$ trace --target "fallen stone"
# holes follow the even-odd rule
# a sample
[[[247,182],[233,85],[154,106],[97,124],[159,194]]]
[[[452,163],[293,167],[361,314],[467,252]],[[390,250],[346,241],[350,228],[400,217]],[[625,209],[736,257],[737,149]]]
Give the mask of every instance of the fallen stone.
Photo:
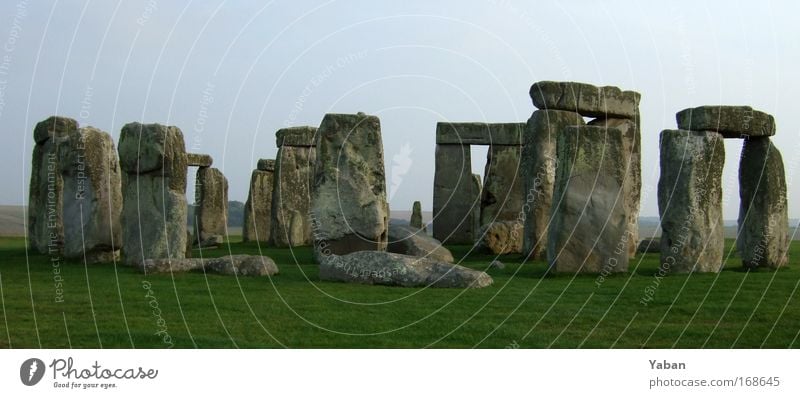
[[[633,91],[623,91],[616,87],[610,86],[600,87],[584,83],[570,82],[540,81],[531,86],[530,93],[533,103],[538,109],[547,110],[558,110],[575,112],[588,117],[611,117],[634,118],[638,112],[638,108],[641,95]]]
[[[227,232],[228,195],[228,181],[221,171],[215,168],[208,168],[202,167],[197,170],[196,185],[197,206],[195,214],[196,230],[195,244],[200,245],[210,246],[220,244]]]
[[[715,132],[698,132],[683,130],[663,130],[660,137],[660,167],[661,173],[658,185],[658,200],[662,231],[661,242],[661,269],[665,272],[677,273],[700,272],[717,272],[722,268],[724,243],[722,209],[722,172],[725,156],[724,151],[723,136]]]
[[[678,129],[698,131],[715,131],[720,133],[726,138],[766,137],[774,135],[776,131],[775,121],[773,116],[763,112],[755,110],[748,106],[730,106],[716,105],[684,109],[676,114]]]
[[[638,253],[660,253],[660,238],[647,238],[641,240],[638,245],[637,250]]]
[[[318,131],[315,183],[312,190],[312,212],[314,219],[314,250],[324,254],[345,254],[362,250],[386,250],[389,213],[386,190],[382,140],[379,118],[361,114],[325,114]]]
[[[140,271],[146,274],[159,273],[177,273],[193,271],[202,271],[224,275],[239,276],[270,276],[278,274],[279,270],[272,259],[266,256],[248,255],[231,255],[218,258],[208,258],[176,259],[172,258],[148,259],[138,266]]]
[[[517,221],[497,221],[484,225],[478,234],[477,241],[477,247],[482,251],[489,252],[493,254],[498,254],[522,253],[522,244],[523,224]]]
[[[628,215],[624,200],[624,183],[626,172],[625,138],[619,129],[594,126],[573,126],[565,129],[558,138],[556,180],[553,199],[552,220],[548,233],[547,258],[552,271],[558,273],[600,273],[605,274],[628,271]]]
[[[450,251],[440,244],[442,243],[429,236],[421,230],[413,227],[402,225],[398,225],[390,222],[388,230],[388,244],[387,251],[395,253],[427,258],[433,260],[451,263],[455,260]]]
[[[213,164],[213,160],[211,156],[206,154],[187,153],[187,165],[190,167],[209,167]]]
[[[494,282],[488,274],[461,266],[438,261],[393,253],[377,251],[360,251],[341,256],[333,255],[324,258],[320,265],[320,280],[329,281],[407,287],[465,288],[482,288],[490,285]]]
[[[505,269],[505,264],[498,260],[494,260],[490,263],[489,268],[494,269],[501,269],[499,270]]]
[[[744,141],[739,168],[740,207],[737,246],[744,268],[778,268],[786,265],[788,260],[789,238],[787,188],[783,161],[780,153],[769,138],[751,138]]]

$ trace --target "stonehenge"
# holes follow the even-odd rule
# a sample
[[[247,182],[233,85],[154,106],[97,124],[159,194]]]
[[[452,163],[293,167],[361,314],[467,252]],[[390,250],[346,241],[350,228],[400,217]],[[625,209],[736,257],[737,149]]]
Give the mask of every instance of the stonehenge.
[[[522,253],[522,243],[523,225],[518,221],[495,221],[484,224],[478,233],[477,246],[480,250],[494,254],[503,254]]]
[[[431,237],[421,230],[410,226],[398,225],[390,222],[388,229],[388,237],[387,250],[388,252],[421,257],[443,262],[452,263],[454,260],[452,253],[437,240]]]
[[[200,167],[197,172],[196,179],[196,185],[195,240],[197,245],[203,247],[213,247],[222,243],[226,234],[227,226],[228,194],[228,181],[221,171],[212,167]]]
[[[244,242],[255,241],[267,243],[270,242],[271,226],[272,217],[271,213],[272,195],[274,180],[275,159],[260,159],[257,164],[257,168],[252,172],[251,177],[248,196],[245,203],[244,214],[244,221],[242,233],[242,238]]]
[[[314,252],[326,256],[331,254],[340,255],[363,250],[383,251],[387,248],[389,211],[386,189],[382,139],[379,118],[360,113],[356,114],[326,114],[317,131],[316,164],[311,204],[314,227]]]
[[[409,221],[409,225],[414,228],[421,230],[426,231],[426,226],[423,222],[422,215],[421,204],[419,201],[415,201],[412,206],[412,213]]]
[[[312,221],[310,217],[311,199],[311,189],[316,157],[315,140],[316,128],[304,126],[280,129],[276,133],[276,142],[278,149],[274,164],[271,212],[271,228],[270,237],[272,245],[279,247],[301,246],[311,244],[312,240]]]
[[[180,129],[174,126],[165,126],[158,124],[143,124],[135,122],[124,125],[122,129],[118,146],[119,160],[122,171],[122,187],[123,201],[122,220],[123,240],[122,245],[123,263],[130,265],[140,264],[148,259],[159,258],[181,259],[185,257],[187,241],[187,206],[186,191],[188,166],[183,135]]]

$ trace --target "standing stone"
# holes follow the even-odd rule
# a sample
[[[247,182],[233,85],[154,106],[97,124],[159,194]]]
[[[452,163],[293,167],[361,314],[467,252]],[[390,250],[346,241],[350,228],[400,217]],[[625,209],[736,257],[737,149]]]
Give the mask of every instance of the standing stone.
[[[270,238],[273,245],[277,247],[304,246],[312,243],[312,221],[310,217],[311,184],[314,172],[316,155],[314,137],[317,129],[311,127],[293,127],[279,130],[276,134],[278,149],[274,166],[273,184],[271,211],[271,229]]]
[[[196,230],[198,234],[195,238],[197,244],[202,247],[219,245],[224,241],[227,225],[228,191],[228,181],[221,171],[216,168],[202,167],[197,170],[197,198],[195,219],[196,225]]]
[[[34,138],[35,144],[33,151],[29,192],[27,231],[28,246],[43,254],[55,254],[61,251],[63,243],[62,200],[63,181],[58,165],[58,157],[57,150],[59,146],[70,134],[78,130],[78,123],[72,119],[57,116],[53,116],[36,124],[34,131]]]
[[[600,87],[584,83],[568,82],[541,81],[533,84],[529,92],[534,105],[539,109],[546,110],[561,110],[575,112],[587,117],[618,118],[634,118],[638,112],[638,107],[641,95],[633,91],[623,91],[616,87],[610,86]]]
[[[626,211],[628,215],[628,226],[629,240],[628,253],[629,257],[634,257],[638,249],[639,235],[638,223],[640,207],[642,178],[641,173],[641,139],[640,124],[638,116],[633,119],[620,119],[616,118],[602,119],[596,119],[588,123],[588,125],[615,128],[619,129],[623,135],[623,153],[626,173],[623,200],[625,201]]]
[[[520,159],[522,146],[491,145],[488,152],[484,175],[484,183],[481,195],[480,221],[482,225],[497,221],[514,221],[519,219],[523,198],[523,179],[521,175]]]
[[[566,128],[558,137],[556,179],[552,209],[552,223],[548,232],[547,252],[549,265],[554,272],[580,273],[602,273],[625,272],[628,268],[627,208],[624,203],[625,158],[624,137],[620,129],[591,126],[574,126]]]
[[[122,210],[121,173],[113,139],[108,133],[92,127],[86,127],[70,133],[69,138],[60,145],[58,160],[63,180],[63,189],[64,257],[83,260],[89,263],[116,261],[119,257],[119,250],[122,246],[121,214]]]
[[[184,257],[186,252],[187,208],[186,192],[187,178],[187,162],[183,134],[178,127],[155,124],[142,124],[135,122],[125,125],[122,129],[118,148],[120,165],[123,172],[122,179],[123,209],[122,215],[123,237],[123,263],[130,265],[140,265],[147,259],[164,258],[179,259]]]
[[[480,198],[482,197],[483,187],[482,177],[478,174],[472,174],[472,193],[474,196],[470,204],[472,206],[472,210],[470,214],[470,220],[472,227],[471,232],[473,241],[478,234],[481,228],[481,213]]]
[[[437,144],[435,155],[435,168],[433,202],[433,236],[438,240],[447,244],[471,244],[475,233],[474,225],[473,212],[480,209],[478,198],[478,193],[475,189],[471,169],[471,155],[469,146]]]
[[[699,132],[683,130],[663,130],[660,137],[660,167],[661,173],[658,185],[658,200],[662,231],[661,242],[661,269],[665,272],[683,273],[694,272],[718,272],[722,266],[724,245],[722,207],[722,172],[724,161],[724,147],[722,134],[714,132]]]
[[[715,131],[727,138],[769,137],[775,134],[776,128],[773,116],[763,112],[755,110],[748,106],[733,106],[711,105],[685,109],[676,114],[677,123],[679,129],[698,131]]]
[[[261,159],[258,163],[258,169],[254,170],[251,176],[249,193],[244,208],[243,241],[246,242],[250,241],[269,242],[271,231],[271,218],[272,192],[274,181],[274,171],[275,161],[272,159]]]
[[[489,252],[496,255],[518,253],[522,253],[522,241],[523,225],[518,221],[495,221],[484,225],[479,232],[476,244],[480,251]]]
[[[744,267],[749,268],[769,267],[774,268],[786,266],[789,244],[787,197],[787,187],[782,156],[770,139],[766,138],[751,138],[744,141],[739,170],[740,206],[737,245]]]
[[[585,125],[583,118],[575,112],[552,110],[536,110],[528,121],[522,155],[524,187],[524,203],[522,207],[524,216],[523,253],[534,259],[542,257],[547,246],[547,234],[551,214],[556,171],[557,145],[557,138],[568,126]]]
[[[312,212],[316,224],[314,249],[325,257],[330,254],[345,254],[363,250],[386,250],[389,210],[386,192],[382,139],[379,118],[360,113],[356,115],[348,114],[326,114],[317,133],[317,154],[315,178],[312,193]]]
[[[425,231],[427,227],[423,223],[422,217],[421,204],[419,201],[414,201],[412,208],[412,212],[409,223],[411,227]]]

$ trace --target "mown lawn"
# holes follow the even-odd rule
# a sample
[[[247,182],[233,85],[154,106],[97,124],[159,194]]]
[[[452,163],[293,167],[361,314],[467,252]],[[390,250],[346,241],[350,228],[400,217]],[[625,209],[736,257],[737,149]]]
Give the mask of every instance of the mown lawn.
[[[800,276],[800,244],[793,242],[790,267],[779,271],[743,272],[729,241],[727,268],[718,274],[668,276],[662,279],[655,278],[659,255],[636,256],[629,273],[600,280],[595,276],[545,276],[546,266],[541,260],[522,265],[519,256],[502,256],[506,269],[488,269],[495,282],[492,287],[476,290],[395,288],[319,282],[309,248],[287,249],[261,248],[262,253],[273,258],[280,267],[280,275],[270,278],[239,278],[198,273],[144,276],[125,266],[109,264],[85,266],[81,263],[61,263],[59,268],[63,281],[63,302],[55,302],[54,270],[48,257],[26,252],[23,238],[0,238],[0,280],[3,318],[0,324],[0,347],[55,348],[162,348],[171,346],[188,348],[331,347],[542,348],[546,347],[623,348],[691,348],[800,347],[800,306],[796,297]],[[224,248],[204,252],[204,257],[234,253],[259,254],[257,244],[232,243]],[[483,270],[494,256],[469,254],[461,264]],[[451,247],[457,258],[468,254],[468,247]],[[641,304],[650,287],[654,288],[648,305]]]

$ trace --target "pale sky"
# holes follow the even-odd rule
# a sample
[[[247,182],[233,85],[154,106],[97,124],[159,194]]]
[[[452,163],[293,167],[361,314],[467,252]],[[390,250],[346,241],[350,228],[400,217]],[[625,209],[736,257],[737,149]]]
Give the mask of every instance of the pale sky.
[[[800,158],[800,125],[796,95],[800,90],[800,4],[793,1],[688,1],[652,2],[630,1],[311,1],[240,1],[204,0],[181,2],[151,1],[6,1],[0,7],[0,130],[3,142],[0,159],[0,204],[27,204],[33,125],[52,114],[68,116],[111,133],[117,142],[122,125],[134,121],[175,125],[182,129],[190,152],[208,153],[230,181],[230,199],[245,200],[251,171],[259,158],[275,158],[275,130],[288,125],[318,125],[325,113],[369,113],[381,118],[390,207],[407,211],[414,200],[421,200],[425,210],[431,210],[436,121],[524,122],[535,109],[527,93],[531,84],[540,80],[572,80],[639,91],[642,95],[643,191],[642,216],[657,216],[658,136],[662,129],[676,128],[675,113],[684,108],[708,104],[746,104],[774,115],[779,129],[773,140],[783,154],[789,185],[789,216],[800,217],[800,180],[793,181]],[[738,158],[742,142],[728,139],[724,182],[726,219],[735,219],[738,212]],[[473,169],[482,174],[485,158],[473,159]]]

